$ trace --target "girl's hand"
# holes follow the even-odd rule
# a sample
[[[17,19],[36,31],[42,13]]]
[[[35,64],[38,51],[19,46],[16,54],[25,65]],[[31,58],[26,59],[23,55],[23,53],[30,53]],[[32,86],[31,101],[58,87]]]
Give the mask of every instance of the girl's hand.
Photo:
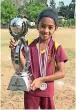
[[[13,49],[18,45],[18,41],[15,41],[14,38],[11,38],[9,44],[9,48]]]
[[[36,90],[37,88],[41,88],[40,87],[43,82],[42,78],[41,77],[36,79],[31,83],[30,87],[32,90]]]

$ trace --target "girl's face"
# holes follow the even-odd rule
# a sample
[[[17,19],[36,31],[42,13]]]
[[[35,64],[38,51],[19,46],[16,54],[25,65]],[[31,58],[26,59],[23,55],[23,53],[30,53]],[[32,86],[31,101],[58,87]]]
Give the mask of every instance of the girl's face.
[[[48,40],[53,34],[57,27],[56,26],[54,20],[48,17],[43,17],[40,21],[37,28],[39,32],[39,36],[40,36],[42,40]]]

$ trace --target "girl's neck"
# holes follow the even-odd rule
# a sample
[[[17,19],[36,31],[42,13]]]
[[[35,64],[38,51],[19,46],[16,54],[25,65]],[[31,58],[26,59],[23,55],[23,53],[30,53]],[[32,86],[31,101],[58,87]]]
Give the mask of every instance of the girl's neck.
[[[40,43],[45,44],[49,44],[47,43],[51,40],[49,39],[51,38],[44,40],[41,38],[39,38]]]

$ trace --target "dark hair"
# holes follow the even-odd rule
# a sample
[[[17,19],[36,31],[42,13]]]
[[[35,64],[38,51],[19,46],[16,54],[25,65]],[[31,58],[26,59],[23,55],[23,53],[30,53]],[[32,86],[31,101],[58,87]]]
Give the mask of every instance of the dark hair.
[[[54,9],[50,8],[47,8],[43,10],[40,14],[38,20],[38,25],[40,21],[43,17],[48,17],[54,20],[56,27],[58,24],[58,15],[56,11]]]

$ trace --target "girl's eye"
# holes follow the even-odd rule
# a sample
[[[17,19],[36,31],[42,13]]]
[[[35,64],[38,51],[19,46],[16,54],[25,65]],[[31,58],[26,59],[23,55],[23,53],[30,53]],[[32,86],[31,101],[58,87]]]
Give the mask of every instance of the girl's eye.
[[[46,26],[42,24],[41,27],[43,28],[47,27]]]
[[[47,26],[43,24],[39,25],[42,26],[40,27],[45,29]],[[50,30],[54,29],[53,28],[53,26],[49,25],[48,28]]]
[[[52,25],[51,27],[50,25],[49,30],[53,29]]]

